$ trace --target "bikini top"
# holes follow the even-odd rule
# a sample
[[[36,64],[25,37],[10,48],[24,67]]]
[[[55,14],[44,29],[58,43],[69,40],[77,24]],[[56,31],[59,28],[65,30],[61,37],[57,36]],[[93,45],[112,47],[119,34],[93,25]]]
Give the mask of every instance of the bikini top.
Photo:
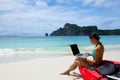
[[[94,50],[92,50],[91,55],[92,56],[94,57],[95,55]]]

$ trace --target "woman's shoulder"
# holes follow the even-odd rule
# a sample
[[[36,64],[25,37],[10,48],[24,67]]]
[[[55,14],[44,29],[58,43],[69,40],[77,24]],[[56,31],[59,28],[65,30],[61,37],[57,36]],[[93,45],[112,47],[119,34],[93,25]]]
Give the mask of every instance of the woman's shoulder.
[[[95,47],[95,50],[99,50],[104,49],[104,46],[101,44],[103,43],[99,44]]]

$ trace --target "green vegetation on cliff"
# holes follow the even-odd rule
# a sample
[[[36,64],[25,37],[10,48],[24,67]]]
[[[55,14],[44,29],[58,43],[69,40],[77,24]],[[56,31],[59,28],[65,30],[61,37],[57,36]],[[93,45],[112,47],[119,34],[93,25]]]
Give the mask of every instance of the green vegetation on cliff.
[[[99,33],[101,35],[120,35],[120,29],[110,30],[100,30],[96,27],[98,26],[84,26],[82,27],[75,24],[66,23],[63,28],[59,28],[58,30],[54,31],[49,35],[52,36],[73,36],[86,35],[90,35],[90,33],[95,32]]]

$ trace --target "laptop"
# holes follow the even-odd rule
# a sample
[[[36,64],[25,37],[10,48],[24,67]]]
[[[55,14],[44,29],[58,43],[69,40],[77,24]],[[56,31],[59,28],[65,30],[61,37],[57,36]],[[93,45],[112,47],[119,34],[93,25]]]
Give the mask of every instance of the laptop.
[[[71,44],[70,47],[74,56],[76,56],[84,58],[89,57],[85,54],[81,53],[80,52],[78,48],[77,44]]]

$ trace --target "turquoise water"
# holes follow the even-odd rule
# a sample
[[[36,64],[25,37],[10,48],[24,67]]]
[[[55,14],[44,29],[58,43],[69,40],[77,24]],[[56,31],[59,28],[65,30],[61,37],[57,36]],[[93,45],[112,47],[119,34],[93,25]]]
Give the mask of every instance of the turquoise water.
[[[19,51],[23,50],[21,51],[25,52],[25,50],[27,54],[22,54],[19,52],[19,54],[16,54],[4,56],[5,55],[0,56],[0,62],[9,61],[16,61],[30,59],[37,58],[48,57],[52,57],[63,56],[63,53],[66,53],[64,54],[71,52],[71,50],[69,46],[71,44],[78,44],[80,50],[83,51],[91,51],[94,47],[90,42],[88,36],[52,36],[48,37],[0,37],[0,49],[2,50],[6,49],[10,49],[15,51]],[[104,44],[106,49],[120,49],[120,36],[101,36],[101,42]],[[39,54],[35,54],[36,52],[36,48],[38,50]],[[32,51],[34,54],[28,52],[26,51]],[[6,52],[2,53],[5,54],[5,53]],[[8,52],[7,52],[8,54],[10,53]],[[54,53],[56,54],[51,54]],[[0,53],[1,55],[1,51]]]
[[[89,39],[88,36],[54,36],[52,37],[0,37],[0,47],[1,49],[5,48],[9,48],[13,49],[18,48],[31,48],[33,49],[38,48],[46,50],[64,50],[65,47],[69,47],[70,44],[74,44],[75,43],[79,45],[79,47],[85,48],[84,47],[92,46],[90,42],[89,43]],[[120,36],[101,36],[101,42],[105,45],[120,45]]]
[[[92,46],[92,45],[89,40],[88,36],[56,36],[52,37],[0,37],[0,48],[2,49],[7,48],[14,49],[18,48],[16,49],[21,48],[30,49],[34,49],[38,48],[43,50],[46,51],[63,51],[67,50],[68,47],[69,49],[69,45],[72,44],[76,43],[81,48],[85,48],[91,46]],[[116,45],[120,45],[120,36],[101,36],[101,42],[105,45],[110,45],[108,46]]]
[[[81,45],[86,45],[88,42],[88,37],[84,36],[78,37],[79,36],[70,37],[72,36],[68,36],[64,37],[0,37],[0,45],[1,43],[0,48],[45,48],[55,46],[63,46],[68,45],[74,43],[81,43]],[[82,43],[80,42],[84,42],[84,44]]]
[[[72,37],[70,36],[65,37],[61,36],[63,37],[1,37],[0,40],[0,48],[9,48],[13,49],[18,48],[33,49],[39,48],[40,49],[44,51],[63,51],[68,50],[70,44],[77,43],[78,45],[84,47],[82,46],[86,46],[90,45],[89,40],[88,42],[88,37],[84,36],[79,37],[77,36]]]

